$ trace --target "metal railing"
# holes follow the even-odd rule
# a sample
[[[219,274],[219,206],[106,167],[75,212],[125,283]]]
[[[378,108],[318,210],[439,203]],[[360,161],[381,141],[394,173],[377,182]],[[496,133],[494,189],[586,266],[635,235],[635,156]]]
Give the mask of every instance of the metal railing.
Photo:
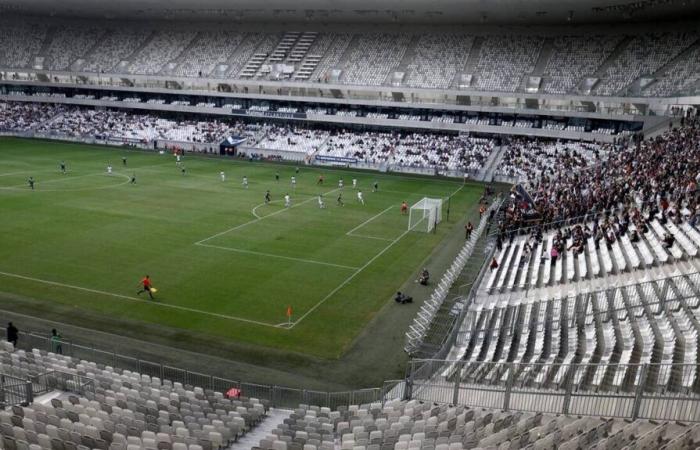
[[[439,313],[442,309],[455,282],[465,269],[467,263],[472,257],[475,248],[489,222],[489,213],[499,208],[501,202],[498,198],[492,203],[487,212],[483,214],[479,224],[453,261],[451,266],[446,270],[430,297],[421,307],[405,335],[406,341],[404,348],[407,353],[411,354],[420,348],[429,332],[433,329]],[[455,304],[458,299],[454,298],[449,307]],[[455,313],[449,316],[455,317]]]
[[[0,410],[12,405],[26,405],[31,403],[34,397],[33,392],[33,387],[31,382],[25,379],[2,373],[0,373]]]
[[[493,364],[481,373],[496,375],[491,378],[482,378],[479,382],[466,380],[466,375],[473,367],[465,361],[429,360],[414,360],[411,364],[409,379],[414,399],[431,402],[457,404],[496,409],[540,412],[554,414],[588,415],[637,419],[670,420],[700,422],[700,384],[698,380],[699,366],[690,364],[629,364],[625,365],[595,364],[525,364],[507,363]],[[583,389],[576,382],[599,370],[603,373],[610,371],[635,377],[636,382],[632,388],[621,389],[613,384],[609,386],[593,385]],[[553,371],[562,374],[560,381],[548,387],[533,387],[522,379],[522,374],[549,374]],[[664,381],[676,377],[680,388],[672,391]],[[451,371],[454,375],[444,376]]]

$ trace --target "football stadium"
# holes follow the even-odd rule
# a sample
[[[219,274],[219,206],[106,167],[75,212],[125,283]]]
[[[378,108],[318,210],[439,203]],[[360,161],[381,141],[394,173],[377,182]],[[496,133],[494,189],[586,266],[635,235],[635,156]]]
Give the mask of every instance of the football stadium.
[[[697,449],[700,445],[700,3],[696,0],[433,0],[300,0],[100,1],[0,0],[0,450],[238,450]]]

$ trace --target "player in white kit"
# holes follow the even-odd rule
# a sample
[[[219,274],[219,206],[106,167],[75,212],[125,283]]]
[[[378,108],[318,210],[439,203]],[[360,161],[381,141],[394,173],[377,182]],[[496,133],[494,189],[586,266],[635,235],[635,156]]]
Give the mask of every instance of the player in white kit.
[[[357,194],[357,198],[359,203],[360,202],[363,206],[365,203],[363,198],[363,194],[362,191],[358,191]]]
[[[324,209],[325,207],[325,203],[323,199],[322,195],[319,194],[318,197],[318,204],[320,209]]]
[[[285,203],[285,207],[287,208],[291,206],[291,196],[290,198],[289,194],[285,194],[284,199]]]
[[[111,175],[112,173],[112,168],[111,164],[107,166],[107,173]]]
[[[352,185],[353,189],[357,189],[357,179],[353,178],[352,181]]]
[[[226,178],[225,174],[222,170],[220,173],[220,177],[222,182],[225,182],[225,178]]]
[[[248,180],[247,176],[244,176],[243,179],[242,184],[245,189],[248,189]]]

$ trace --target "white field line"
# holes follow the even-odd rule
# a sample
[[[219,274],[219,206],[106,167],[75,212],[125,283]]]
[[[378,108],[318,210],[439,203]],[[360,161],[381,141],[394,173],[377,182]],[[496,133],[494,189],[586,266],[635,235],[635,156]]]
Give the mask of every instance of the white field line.
[[[378,237],[374,236],[358,234],[348,234],[348,236],[362,238],[371,239],[389,242],[393,241],[393,239],[389,238]]]
[[[0,275],[8,277],[26,280],[40,283],[55,286],[97,294],[131,301],[150,305],[174,309],[230,320],[244,322],[269,327],[278,328],[273,324],[222,314],[199,310],[182,306],[162,303],[124,295],[67,284],[6,272],[0,272]]]
[[[199,241],[195,242],[195,245],[200,245],[208,241],[221,236],[229,233],[236,230],[240,229],[269,217],[275,216],[293,208],[301,206],[307,203],[316,199],[316,197],[311,197],[303,201],[295,204],[294,204],[289,208],[282,209],[272,213],[257,218],[228,229],[210,236]],[[330,194],[337,191],[338,188],[324,193],[324,195]]]
[[[301,317],[294,321],[291,326],[287,327],[287,329],[292,329],[325,302],[351,281],[359,274],[406,235],[411,230],[406,230],[399,236],[362,266],[354,272],[315,305],[305,312]]]
[[[209,244],[197,243],[198,246],[218,249],[228,251],[274,258],[287,260],[300,262],[310,264],[320,265],[345,269],[354,270],[358,269],[358,267],[348,266],[315,260],[292,257],[268,253],[222,246],[213,245]]]
[[[388,211],[393,208],[393,205],[387,208],[381,212],[370,218],[364,222],[347,232],[346,235],[351,236],[353,236],[353,232],[361,228],[367,224],[374,220]],[[364,237],[366,236],[361,236]]]
[[[307,311],[299,318],[292,322],[291,326],[285,327],[288,329],[292,329],[326,301],[356,277],[360,273],[393,246],[407,234],[412,230],[405,230],[402,234],[392,241],[382,250],[361,267],[351,274],[351,275],[335,288],[325,297]],[[462,190],[465,184],[463,184],[448,197],[452,197]]]

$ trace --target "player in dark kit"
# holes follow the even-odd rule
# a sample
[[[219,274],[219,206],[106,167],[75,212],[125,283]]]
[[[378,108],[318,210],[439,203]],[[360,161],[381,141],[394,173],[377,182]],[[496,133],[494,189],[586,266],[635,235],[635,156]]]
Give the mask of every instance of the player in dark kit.
[[[321,176],[320,174],[317,182],[317,185],[323,185],[324,181],[324,177],[321,173]]]
[[[276,172],[275,175],[275,179],[278,183],[279,179],[279,172]]]
[[[135,184],[136,182],[136,177],[134,172],[130,178],[130,182],[131,184]]]
[[[342,197],[342,193],[340,193],[337,198],[337,205],[340,206],[344,206],[344,203]]]
[[[123,156],[122,158],[123,166],[127,166],[127,160],[126,156]]]
[[[265,194],[265,204],[269,204],[271,200],[270,192],[268,189]]]
[[[61,161],[60,164],[60,169],[62,174],[66,174],[66,165],[64,161]]]
[[[378,190],[378,183],[376,180],[373,185],[373,191],[371,192],[377,192]]]
[[[34,190],[34,186],[35,182],[33,178],[33,177],[30,176],[27,181],[29,186],[32,189],[30,190]]]
[[[181,172],[183,176],[186,175],[186,169],[184,165],[182,165],[181,168]]]
[[[152,291],[153,291],[152,284],[149,275],[146,275],[141,281],[142,289],[137,292],[137,296],[144,292],[148,292],[150,299],[154,299]]]

